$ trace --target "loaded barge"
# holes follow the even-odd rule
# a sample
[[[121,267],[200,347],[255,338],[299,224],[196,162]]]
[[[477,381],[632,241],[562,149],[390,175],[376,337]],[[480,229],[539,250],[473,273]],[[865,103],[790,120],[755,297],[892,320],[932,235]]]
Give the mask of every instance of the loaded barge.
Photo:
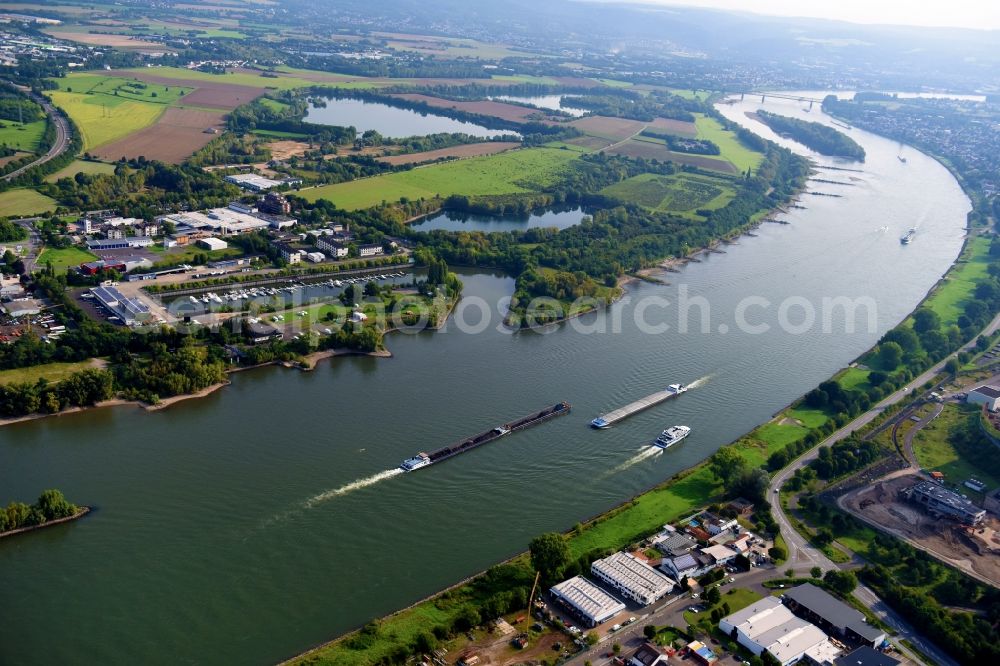
[[[671,384],[665,390],[657,392],[597,418],[591,422],[591,426],[600,429],[606,428],[618,421],[688,391],[688,387],[680,384]]]
[[[502,425],[451,445],[429,453],[422,452],[404,461],[399,467],[404,471],[409,472],[447,459],[498,439],[512,432],[530,427],[554,417],[569,413],[571,408],[570,404],[565,401],[552,406],[517,420]]]

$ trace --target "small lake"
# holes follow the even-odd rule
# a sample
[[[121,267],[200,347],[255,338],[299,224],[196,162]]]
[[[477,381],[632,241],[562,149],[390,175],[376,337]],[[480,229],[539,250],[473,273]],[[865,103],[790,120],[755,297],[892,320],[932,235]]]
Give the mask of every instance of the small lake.
[[[304,119],[309,122],[334,126],[354,126],[359,134],[369,130],[374,130],[387,137],[399,138],[413,136],[421,136],[438,133],[463,133],[473,136],[487,138],[499,135],[506,136],[520,136],[515,131],[491,129],[483,126],[446,117],[396,107],[381,103],[355,99],[327,99],[324,106],[311,105]]]
[[[477,231],[492,232],[521,231],[532,228],[547,227],[555,227],[561,230],[579,224],[587,214],[580,208],[548,210],[540,213],[533,213],[525,217],[476,215],[452,211],[443,211],[411,225],[416,231],[432,231],[436,230],[455,231]]]
[[[491,97],[490,99],[498,101],[506,101],[532,105],[539,108],[563,111],[575,117],[583,116],[589,110],[560,104],[563,99],[572,99],[572,96],[553,95],[531,96],[508,96],[504,95]]]

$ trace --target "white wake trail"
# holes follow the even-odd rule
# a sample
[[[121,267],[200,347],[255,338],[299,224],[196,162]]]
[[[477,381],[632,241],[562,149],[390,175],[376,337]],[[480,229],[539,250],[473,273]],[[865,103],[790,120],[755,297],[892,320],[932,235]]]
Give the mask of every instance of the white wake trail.
[[[687,385],[687,388],[692,389],[698,388],[704,385],[710,380],[713,375],[709,374],[695,380]]]
[[[658,447],[650,445],[645,447],[638,453],[605,474],[603,478],[622,472],[639,463],[645,460],[655,457],[664,451]]]
[[[318,504],[340,496],[345,495],[359,489],[370,486],[403,473],[403,470],[399,468],[393,468],[350,483],[335,489],[325,491],[309,499],[304,504],[305,508],[310,508]]]

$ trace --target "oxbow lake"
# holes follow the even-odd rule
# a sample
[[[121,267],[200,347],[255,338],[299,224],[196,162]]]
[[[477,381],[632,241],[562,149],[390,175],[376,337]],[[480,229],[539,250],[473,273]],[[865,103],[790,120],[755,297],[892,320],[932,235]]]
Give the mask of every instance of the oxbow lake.
[[[397,138],[442,133],[463,133],[478,137],[487,138],[499,135],[506,136],[519,136],[517,132],[487,128],[483,126],[446,117],[364,100],[347,98],[340,99],[335,98],[325,100],[325,106],[311,105],[305,117],[307,122],[337,126],[354,126],[359,134],[369,130],[374,130],[387,137]]]

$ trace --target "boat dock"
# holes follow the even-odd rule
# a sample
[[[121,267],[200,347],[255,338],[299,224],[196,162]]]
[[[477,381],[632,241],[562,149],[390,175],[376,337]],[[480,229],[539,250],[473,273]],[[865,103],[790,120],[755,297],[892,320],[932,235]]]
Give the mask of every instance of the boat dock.
[[[637,413],[683,393],[689,390],[685,386],[678,384],[672,384],[666,389],[642,398],[616,410],[607,413],[593,420],[590,424],[596,428],[604,428]]]
[[[566,402],[561,402],[524,417],[497,427],[429,453],[421,453],[405,462],[402,466],[404,470],[409,471],[442,461],[493,441],[515,431],[522,430],[555,417],[567,414],[571,411],[571,405]]]

